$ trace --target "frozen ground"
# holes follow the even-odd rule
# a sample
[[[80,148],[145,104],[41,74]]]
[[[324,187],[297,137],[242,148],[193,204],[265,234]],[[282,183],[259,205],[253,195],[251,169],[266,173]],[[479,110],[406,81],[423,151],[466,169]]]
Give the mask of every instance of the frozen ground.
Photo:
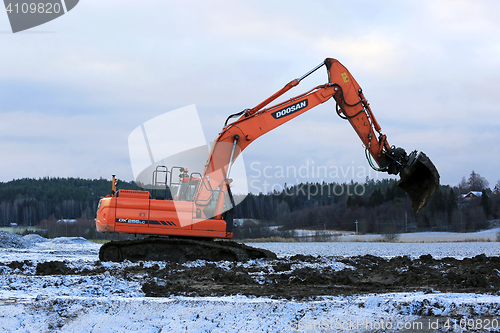
[[[387,261],[365,256],[369,253],[385,259],[407,254],[409,265],[401,265],[401,270],[421,269],[420,264],[426,260],[434,268],[449,270],[453,265],[434,260],[446,257],[471,258],[484,252],[487,257],[500,256],[499,243],[398,244],[378,243],[261,243],[253,245],[275,250],[282,259],[276,262],[256,261],[236,264],[227,262],[213,263],[199,261],[173,266],[160,262],[118,263],[99,263],[97,253],[100,246],[79,238],[63,238],[47,240],[33,236],[17,237],[0,233],[0,325],[4,332],[37,332],[52,331],[75,332],[181,332],[283,332],[298,331],[353,332],[421,332],[425,331],[476,332],[489,331],[500,332],[500,285],[484,286],[488,292],[443,292],[430,288],[422,288],[393,292],[331,294],[309,298],[280,298],[235,294],[228,296],[180,296],[174,292],[167,297],[146,297],[153,292],[143,287],[147,284],[159,287],[169,286],[169,280],[187,279],[188,273],[204,272],[206,280],[226,281],[219,288],[237,288],[236,279],[248,280],[253,288],[269,286],[269,277],[276,279],[282,276],[302,277],[305,281],[314,273],[325,279],[352,270],[353,276],[360,273],[356,263],[362,260],[370,260],[378,265],[390,265]],[[500,276],[500,267],[488,262],[486,266],[492,266],[493,276],[484,274],[493,281]],[[203,276],[196,275],[186,282],[192,285],[204,283]],[[285,295],[288,289],[281,284],[276,286],[275,295]],[[299,252],[304,258],[289,258]],[[321,255],[321,258],[311,259],[307,255]],[[430,253],[435,259],[424,257],[415,259]],[[487,260],[480,256],[478,262]]]
[[[445,242],[473,242],[496,241],[497,235],[500,231],[500,228],[494,228],[492,229],[469,233],[445,232],[424,232],[406,233],[398,234],[397,242],[408,243],[422,243]],[[361,235],[356,235],[352,232],[315,231],[307,230],[295,230],[298,237],[314,237],[319,234],[331,235],[333,240],[341,242],[371,242],[384,241],[384,236],[375,234]]]
[[[267,249],[282,257],[291,256],[298,253],[307,254],[318,256],[337,256],[346,257],[364,255],[368,254],[385,258],[407,255],[413,258],[426,254],[430,254],[435,258],[453,257],[457,259],[462,259],[468,257],[473,257],[480,254],[484,254],[488,256],[500,256],[500,242],[464,242],[442,243],[391,243],[369,242],[306,242],[304,243],[247,243],[252,246]]]

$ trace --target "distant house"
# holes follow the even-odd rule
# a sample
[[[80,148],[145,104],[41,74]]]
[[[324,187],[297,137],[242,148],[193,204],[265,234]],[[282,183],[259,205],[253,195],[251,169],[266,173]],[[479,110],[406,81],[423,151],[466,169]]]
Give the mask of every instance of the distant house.
[[[238,226],[242,226],[246,221],[247,224],[251,223],[255,225],[259,225],[260,223],[260,221],[255,219],[250,219],[244,218],[246,219],[234,219],[234,225]]]
[[[10,223],[10,227],[16,227],[19,225],[16,223]]]
[[[78,221],[75,219],[61,219],[56,222],[58,223],[74,223]]]
[[[481,197],[482,196],[482,192],[480,191],[471,191],[466,194],[462,195],[462,198],[468,199],[477,197]]]

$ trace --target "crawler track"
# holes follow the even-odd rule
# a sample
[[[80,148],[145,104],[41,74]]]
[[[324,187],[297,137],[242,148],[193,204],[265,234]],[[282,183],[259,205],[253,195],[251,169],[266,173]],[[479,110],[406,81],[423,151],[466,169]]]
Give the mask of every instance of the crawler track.
[[[227,241],[223,240],[217,241],[191,239],[173,238],[163,238],[154,237],[150,238],[138,240],[114,241],[105,244],[100,248],[99,259],[102,261],[109,261],[120,262],[126,259],[133,262],[139,261],[152,260],[175,262],[180,263],[199,259],[211,261],[219,261],[223,260],[232,261],[247,261],[251,259],[258,259],[263,258],[276,259],[276,255],[270,251],[252,247],[232,241]]]

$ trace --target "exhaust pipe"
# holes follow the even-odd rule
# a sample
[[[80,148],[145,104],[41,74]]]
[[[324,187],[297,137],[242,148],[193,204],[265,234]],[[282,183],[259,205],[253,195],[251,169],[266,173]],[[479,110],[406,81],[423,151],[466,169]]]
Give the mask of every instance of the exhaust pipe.
[[[435,192],[439,187],[439,181],[440,177],[436,168],[429,158],[422,152],[413,151],[408,157],[405,165],[400,170],[400,175],[401,179],[398,181],[397,185],[407,192],[412,202],[412,208],[415,213],[418,213],[427,203]]]

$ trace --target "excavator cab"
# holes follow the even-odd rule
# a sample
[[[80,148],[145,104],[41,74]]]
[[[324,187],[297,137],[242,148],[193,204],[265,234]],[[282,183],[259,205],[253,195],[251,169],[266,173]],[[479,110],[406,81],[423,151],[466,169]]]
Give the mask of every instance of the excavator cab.
[[[175,191],[176,195],[174,197],[175,200],[186,201],[190,201],[194,200],[194,198],[200,179],[188,176],[186,177],[182,177],[177,185],[172,185],[175,186]]]
[[[194,175],[199,175],[199,173],[188,174],[188,168],[173,166],[170,171],[166,166],[157,166],[153,172],[152,189],[152,198],[159,200],[191,201],[193,201],[200,181],[200,177],[194,177]],[[178,177],[178,181],[174,181],[174,174]]]

